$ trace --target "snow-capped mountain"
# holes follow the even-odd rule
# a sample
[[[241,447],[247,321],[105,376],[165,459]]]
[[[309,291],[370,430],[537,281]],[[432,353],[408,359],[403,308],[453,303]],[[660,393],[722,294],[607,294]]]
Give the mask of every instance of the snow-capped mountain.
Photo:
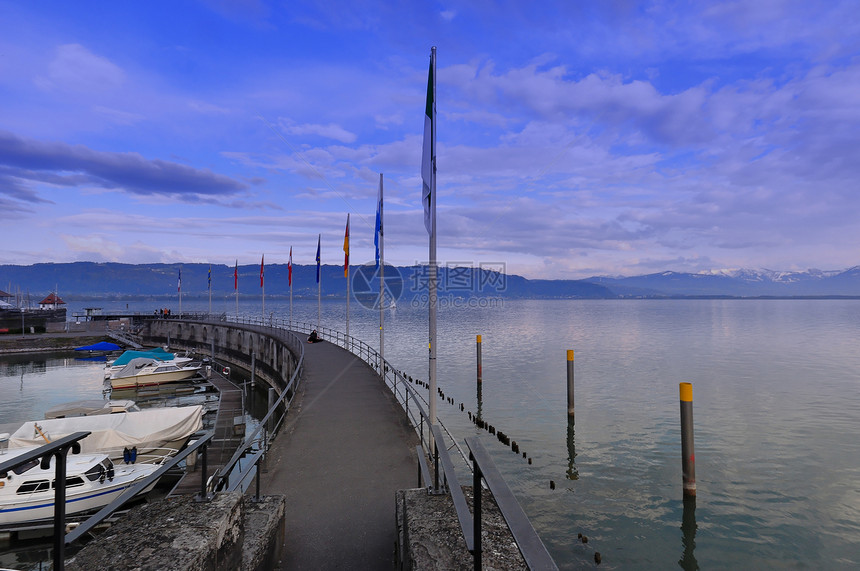
[[[816,269],[804,271],[778,271],[766,269],[721,269],[693,273],[667,272],[621,278],[597,277],[587,280],[606,286],[621,297],[690,296],[718,296],[747,297],[770,296],[790,297],[803,296],[860,296],[860,265],[845,270],[827,271]]]

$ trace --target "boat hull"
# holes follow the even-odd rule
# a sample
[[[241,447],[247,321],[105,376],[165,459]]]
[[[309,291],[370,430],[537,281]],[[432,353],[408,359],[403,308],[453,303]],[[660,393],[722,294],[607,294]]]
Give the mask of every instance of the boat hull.
[[[155,465],[137,465],[133,472],[124,466],[117,465],[115,478],[101,483],[96,481],[79,489],[69,487],[66,492],[66,514],[70,515],[100,509],[118,497],[127,489],[154,472],[159,467]],[[55,490],[51,489],[41,492],[35,492],[18,497],[11,497],[15,492],[0,497],[0,526],[28,523],[54,518]],[[149,492],[156,482],[154,482],[141,493]]]
[[[180,381],[188,379],[194,376],[200,371],[198,367],[193,369],[184,369],[160,373],[154,373],[110,379],[112,389],[122,389],[156,385]]]

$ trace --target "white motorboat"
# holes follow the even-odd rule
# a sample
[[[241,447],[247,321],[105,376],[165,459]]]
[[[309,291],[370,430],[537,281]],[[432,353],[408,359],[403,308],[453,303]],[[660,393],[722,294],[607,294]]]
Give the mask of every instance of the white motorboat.
[[[170,362],[180,367],[189,365],[194,360],[188,354],[180,355],[169,352],[162,348],[154,348],[143,350],[127,350],[115,360],[107,362],[105,368],[105,379],[110,379],[113,374],[119,371],[133,359],[142,357],[151,358],[159,361]]]
[[[200,365],[189,365],[181,366],[168,362],[164,362],[151,358],[139,357],[133,359],[120,370],[111,375],[110,381],[112,389],[132,388],[180,381],[188,379],[198,374],[201,369]]]
[[[155,472],[167,457],[150,463],[114,464],[107,454],[70,454],[66,458],[66,514],[74,514],[99,509],[114,500],[125,490]],[[49,469],[42,469],[37,459],[0,474],[0,525],[28,523],[52,518],[54,514],[55,492],[55,467],[53,458]],[[0,454],[0,461],[7,461],[34,448],[12,448]],[[154,487],[154,482],[141,493],[146,493]]]

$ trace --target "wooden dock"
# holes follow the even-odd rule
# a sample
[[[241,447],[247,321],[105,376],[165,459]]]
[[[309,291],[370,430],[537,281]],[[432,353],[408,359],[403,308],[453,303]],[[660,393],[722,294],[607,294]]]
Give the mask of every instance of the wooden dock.
[[[207,478],[212,476],[216,471],[227,463],[244,440],[245,432],[244,427],[245,423],[242,398],[242,390],[222,375],[213,370],[209,381],[219,392],[219,405],[216,415],[214,437],[207,451]],[[201,480],[202,459],[198,458],[195,466],[186,472],[171,492],[170,496],[200,493]]]

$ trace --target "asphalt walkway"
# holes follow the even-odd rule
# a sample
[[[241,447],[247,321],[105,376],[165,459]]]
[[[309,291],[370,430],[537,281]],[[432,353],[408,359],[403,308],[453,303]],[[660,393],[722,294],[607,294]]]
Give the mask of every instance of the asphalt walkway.
[[[418,440],[403,411],[375,371],[352,353],[326,342],[305,345],[304,376],[284,427],[271,448],[267,472],[262,474],[261,485],[263,494],[281,494],[286,496],[285,541],[280,569],[391,569],[394,565],[394,548],[396,540],[395,491],[418,486],[416,450]]]

